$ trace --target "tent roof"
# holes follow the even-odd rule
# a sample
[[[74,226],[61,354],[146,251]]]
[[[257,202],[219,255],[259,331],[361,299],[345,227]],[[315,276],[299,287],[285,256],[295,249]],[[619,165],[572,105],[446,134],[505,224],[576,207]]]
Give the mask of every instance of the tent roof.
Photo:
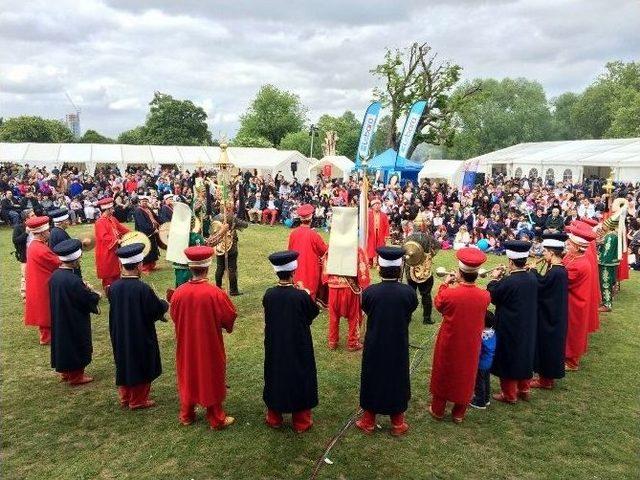
[[[640,138],[631,138],[627,139],[615,139],[583,140],[525,143],[515,145],[476,157],[470,160],[478,161],[482,164],[500,164],[504,163],[523,164],[559,164],[587,166],[640,166]]]
[[[371,159],[367,164],[367,168],[380,169],[394,169],[396,157],[396,151],[390,147],[389,149]],[[409,171],[417,171],[421,170],[423,165],[408,159],[404,159],[404,165],[402,170]],[[402,157],[398,157],[400,163],[403,159]]]
[[[459,160],[443,160],[438,159],[434,160],[427,160],[418,175],[418,178],[440,178],[451,179],[464,166],[464,162]]]
[[[354,162],[345,156],[331,155],[333,156],[326,156],[314,163],[312,166],[313,169],[316,169],[325,165],[332,165],[338,167],[341,171],[346,172],[350,172],[354,167]]]

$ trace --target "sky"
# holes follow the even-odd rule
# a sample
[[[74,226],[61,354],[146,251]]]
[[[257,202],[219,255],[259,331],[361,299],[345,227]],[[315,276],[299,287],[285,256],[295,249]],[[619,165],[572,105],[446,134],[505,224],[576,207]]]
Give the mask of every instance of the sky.
[[[0,0],[0,116],[35,115],[60,119],[74,110],[65,95],[65,90],[81,110],[81,127],[112,136],[143,123],[154,91],[168,93],[179,99],[190,99],[205,109],[214,138],[234,135],[242,115],[262,84],[270,83],[299,95],[312,123],[323,113],[338,115],[349,109],[361,118],[378,82],[368,71],[382,61],[386,48],[403,48],[415,41],[428,42],[441,60],[462,65],[465,79],[482,78],[524,77],[541,82],[550,98],[566,91],[581,91],[602,72],[606,61],[640,61],[640,3],[635,0],[448,0],[417,1],[349,0],[298,1],[292,0],[249,1],[147,0],[72,0],[16,1]]]

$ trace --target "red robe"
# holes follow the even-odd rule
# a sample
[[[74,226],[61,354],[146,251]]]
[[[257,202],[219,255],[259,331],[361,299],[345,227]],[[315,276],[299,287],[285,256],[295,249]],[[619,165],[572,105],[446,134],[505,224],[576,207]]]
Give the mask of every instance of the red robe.
[[[482,341],[481,337],[485,322],[485,315],[491,300],[489,292],[474,285],[460,283],[455,286],[441,285],[434,299],[435,308],[442,313],[443,318],[435,343],[431,377],[430,390],[434,397],[438,397],[457,404],[468,404],[473,397]]]
[[[302,282],[304,288],[310,292],[311,297],[315,300],[320,285],[322,272],[322,266],[321,259],[327,251],[328,247],[320,235],[306,224],[302,224],[290,233],[289,238],[288,249],[299,252],[299,256],[297,260],[298,266],[294,275],[294,283]]]
[[[235,307],[224,291],[204,280],[191,280],[176,289],[171,298],[170,313],[175,324],[176,342],[176,365],[178,389],[181,405],[200,405],[204,407],[219,406],[224,401],[226,394],[226,357],[222,329],[231,334],[237,314]]]
[[[377,258],[376,248],[385,245],[390,233],[389,221],[388,217],[385,213],[381,212],[376,213],[373,209],[369,209],[368,216],[367,243],[367,254],[370,261]]]
[[[121,236],[130,231],[127,227],[122,224],[112,215],[106,216],[102,215],[96,221],[94,226],[95,240],[95,256],[97,277],[101,279],[106,279],[120,276],[120,263],[116,253],[118,246],[118,242]]]
[[[628,254],[627,250],[622,252],[622,257],[618,266],[617,273],[617,280],[619,281],[626,280],[630,278],[630,269],[628,259]]]
[[[50,328],[51,323],[50,316],[50,308],[49,279],[53,272],[59,267],[61,263],[57,255],[54,254],[47,244],[38,239],[34,239],[29,245],[27,251],[26,271],[25,275],[26,279],[26,290],[25,317],[24,319],[25,325],[44,327]]]
[[[591,268],[588,257],[584,255],[567,254],[563,259],[563,263],[567,269],[569,294],[568,303],[568,322],[565,353],[566,358],[578,360],[587,351],[589,319],[592,298],[591,283]]]
[[[600,326],[599,315],[599,306],[601,302],[601,297],[599,277],[599,270],[598,259],[595,241],[591,241],[586,251],[586,255],[589,260],[591,271],[590,277],[591,281],[591,303],[589,313],[588,333],[592,333],[598,331]]]

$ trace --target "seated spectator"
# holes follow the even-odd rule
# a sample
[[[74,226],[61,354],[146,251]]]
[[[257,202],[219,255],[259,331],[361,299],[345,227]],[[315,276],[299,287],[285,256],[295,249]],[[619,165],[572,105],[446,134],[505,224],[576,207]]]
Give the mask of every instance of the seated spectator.
[[[262,223],[265,224],[269,221],[271,226],[273,226],[277,218],[278,213],[278,209],[276,205],[276,200],[273,194],[270,192],[266,206],[262,211]]]

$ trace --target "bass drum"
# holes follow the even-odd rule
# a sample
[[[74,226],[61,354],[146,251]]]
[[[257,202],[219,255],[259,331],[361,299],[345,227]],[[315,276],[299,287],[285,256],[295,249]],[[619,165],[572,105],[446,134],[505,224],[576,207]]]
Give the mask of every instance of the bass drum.
[[[171,223],[172,222],[166,222],[162,224],[158,229],[158,233],[157,237],[158,247],[164,250],[168,249],[167,248]]]
[[[137,231],[132,231],[125,234],[121,237],[121,246],[132,245],[130,244],[141,243],[144,245],[143,256],[147,256],[151,249],[151,243],[148,237],[144,233]]]

